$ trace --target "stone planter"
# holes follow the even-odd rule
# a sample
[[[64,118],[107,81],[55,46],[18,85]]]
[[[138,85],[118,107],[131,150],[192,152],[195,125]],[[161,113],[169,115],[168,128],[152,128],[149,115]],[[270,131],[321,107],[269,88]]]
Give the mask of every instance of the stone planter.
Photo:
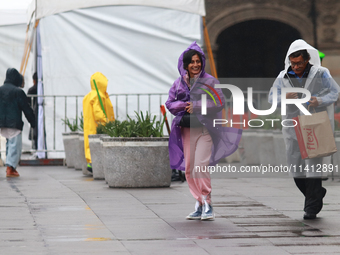
[[[244,150],[243,141],[241,138],[239,145],[238,144],[238,149],[232,154],[224,158],[225,162],[230,163],[237,162],[241,162],[242,160],[242,156],[241,156]]]
[[[104,173],[104,177],[106,184],[108,183],[107,179],[108,173],[108,168],[112,168],[114,166],[111,166],[105,162],[107,161],[106,157],[106,152],[103,146],[103,139],[107,137],[104,136],[102,137],[100,137],[100,145],[102,149],[104,160],[102,164],[103,169]]]
[[[77,146],[75,158],[75,164],[74,166],[76,170],[82,170],[84,174],[85,173],[91,173],[86,170],[87,165],[85,157],[84,146],[84,139],[83,132],[78,132],[78,139],[75,143]]]
[[[67,133],[62,133],[64,148],[65,152],[66,162],[68,168],[74,168],[75,166],[75,160],[78,154],[79,147],[78,144],[78,140],[79,140],[78,136],[78,132],[71,132]]]
[[[287,160],[285,143],[283,137],[282,131],[280,130],[274,130],[273,132],[273,136],[274,148],[276,165],[283,165],[283,166],[287,165]]]
[[[274,150],[273,133],[271,130],[258,130],[257,133],[259,140],[258,148],[259,152],[260,164],[265,165],[272,165],[270,166],[276,165],[275,154]]]
[[[260,158],[259,145],[260,139],[257,132],[259,130],[255,129],[244,129],[242,135],[242,143],[244,147],[244,150],[245,160],[248,165],[256,165],[260,164]]]
[[[78,139],[79,137],[79,150],[78,161],[79,165],[77,165],[79,170],[82,170],[82,173],[87,176],[92,176],[92,173],[87,170],[87,162],[85,157],[84,142],[84,134],[83,132],[79,132]]]
[[[84,145],[82,145],[80,144],[79,133],[78,134],[77,141],[75,141],[75,145],[76,149],[75,150],[74,167],[77,170],[82,170],[82,162],[83,162],[85,158],[84,151]],[[80,135],[83,136],[83,134]]]
[[[100,138],[103,137],[108,137],[107,135],[103,134],[96,134],[92,135],[89,135],[89,141],[91,156],[92,164],[93,178],[96,180],[104,180],[105,178],[103,163],[105,159]]]
[[[105,171],[105,178],[110,188],[125,188],[129,187],[133,188],[148,187],[169,187],[171,183],[171,175],[172,171],[169,164],[168,138],[154,138],[150,137],[134,138],[108,137],[102,137],[101,139],[105,155],[104,167]]]

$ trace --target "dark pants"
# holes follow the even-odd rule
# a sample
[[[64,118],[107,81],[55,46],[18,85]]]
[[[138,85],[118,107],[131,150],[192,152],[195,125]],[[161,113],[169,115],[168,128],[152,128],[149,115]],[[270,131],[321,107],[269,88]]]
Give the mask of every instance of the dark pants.
[[[295,184],[304,195],[305,196],[305,200],[304,211],[310,214],[318,214],[321,210],[323,206],[323,197],[324,197],[326,193],[326,189],[322,187],[322,179],[320,178],[294,178]]]

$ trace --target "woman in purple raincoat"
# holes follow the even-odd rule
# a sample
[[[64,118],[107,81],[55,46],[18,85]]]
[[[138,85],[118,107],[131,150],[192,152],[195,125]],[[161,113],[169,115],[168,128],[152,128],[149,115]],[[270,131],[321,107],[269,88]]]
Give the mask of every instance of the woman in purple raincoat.
[[[241,137],[242,131],[238,129],[219,126],[214,127],[213,120],[222,118],[222,111],[225,103],[224,96],[221,89],[215,89],[215,84],[220,83],[216,79],[204,71],[205,65],[205,55],[199,46],[194,42],[179,56],[178,67],[180,77],[175,81],[170,90],[166,106],[171,113],[177,117],[173,118],[171,133],[169,139],[169,150],[170,164],[172,169],[185,170],[186,179],[188,183],[190,191],[196,200],[195,211],[189,214],[186,219],[214,220],[213,209],[211,203],[211,189],[210,170],[209,166],[215,166],[219,160],[231,154],[237,149]],[[184,118],[190,118],[190,128],[185,123]],[[205,115],[201,114],[202,109],[207,111]]]

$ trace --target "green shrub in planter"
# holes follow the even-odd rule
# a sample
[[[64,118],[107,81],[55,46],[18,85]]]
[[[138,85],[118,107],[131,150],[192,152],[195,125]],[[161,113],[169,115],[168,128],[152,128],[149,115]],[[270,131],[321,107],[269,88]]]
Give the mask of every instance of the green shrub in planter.
[[[119,120],[108,122],[103,124],[99,124],[97,128],[97,134],[106,134],[112,137],[163,137],[163,129],[165,118],[161,121],[156,121],[156,115],[152,119],[150,114],[147,111],[144,117],[143,111],[139,114],[135,111],[136,120],[131,118],[127,115],[128,120],[120,121]]]
[[[97,135],[101,133],[107,134],[112,137],[102,137],[101,142],[103,150],[103,165],[105,178],[110,188],[120,188],[163,187],[169,187],[171,182],[171,175],[172,171],[169,164],[168,137],[163,137],[163,127],[165,118],[161,121],[156,121],[156,116],[152,117],[147,111],[146,114],[135,112],[136,116],[134,120],[127,115],[127,120],[110,122],[99,125],[97,129]]]
[[[72,124],[71,121],[71,119],[68,119],[66,116],[66,119],[61,119],[61,120],[65,126],[66,125],[69,128],[71,132],[82,131],[83,131],[83,115],[81,111],[81,116],[79,118],[79,126],[78,123],[78,119],[73,120]]]

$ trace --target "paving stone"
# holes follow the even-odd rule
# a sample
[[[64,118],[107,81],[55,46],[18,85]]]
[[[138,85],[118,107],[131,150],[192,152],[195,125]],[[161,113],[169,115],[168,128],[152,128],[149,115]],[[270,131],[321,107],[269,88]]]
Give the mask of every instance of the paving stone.
[[[213,191],[212,199],[216,217],[215,221],[202,222],[185,220],[185,216],[193,210],[195,201],[190,193],[186,182],[173,182],[170,188],[138,189],[110,189],[104,181],[93,181],[93,178],[83,176],[81,172],[65,167],[19,167],[20,178],[6,179],[4,168],[0,168],[0,254],[40,255],[51,254],[142,254],[193,254],[197,255],[216,254],[240,255],[247,254],[275,255],[300,254],[340,254],[340,209],[339,182],[327,181],[323,183],[327,190],[324,207],[316,220],[308,221],[302,219],[303,198],[291,178],[254,178],[245,176],[233,179],[217,177],[212,180]]]

